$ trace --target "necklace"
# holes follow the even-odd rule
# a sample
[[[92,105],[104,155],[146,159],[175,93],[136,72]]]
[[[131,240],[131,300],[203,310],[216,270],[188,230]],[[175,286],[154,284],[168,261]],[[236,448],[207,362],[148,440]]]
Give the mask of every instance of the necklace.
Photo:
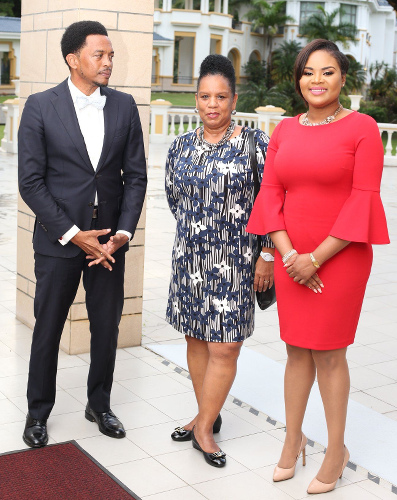
[[[233,133],[236,125],[234,121],[231,121],[230,125],[229,125],[220,141],[216,143],[211,143],[205,140],[204,137],[204,126],[199,127],[199,132],[198,137],[202,144],[212,149],[215,148],[219,147],[226,143],[229,140]]]
[[[318,123],[313,123],[309,121],[308,116],[308,112],[306,112],[306,113],[302,120],[301,124],[307,126],[316,126],[328,124],[335,120],[335,117],[341,112],[343,108],[342,104],[339,103],[338,107],[337,108],[334,113],[326,118],[322,121]]]

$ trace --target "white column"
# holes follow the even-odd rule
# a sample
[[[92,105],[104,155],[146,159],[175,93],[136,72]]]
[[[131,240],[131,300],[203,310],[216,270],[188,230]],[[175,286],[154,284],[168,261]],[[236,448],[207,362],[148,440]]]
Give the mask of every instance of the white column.
[[[228,0],[223,0],[223,12],[224,14],[228,14],[229,13],[228,10]]]
[[[172,0],[163,0],[163,10],[166,11],[171,11],[172,7]]]
[[[215,0],[214,8],[214,12],[220,13],[221,11],[221,0]]]
[[[209,0],[201,0],[201,7],[200,9],[202,13],[208,13],[209,11]]]
[[[185,9],[188,10],[193,10],[193,0],[185,0]]]

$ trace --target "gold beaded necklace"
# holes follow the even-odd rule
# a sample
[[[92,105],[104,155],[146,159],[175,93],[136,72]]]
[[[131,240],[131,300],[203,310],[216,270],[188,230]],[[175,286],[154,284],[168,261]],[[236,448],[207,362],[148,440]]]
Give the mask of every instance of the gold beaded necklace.
[[[338,107],[337,108],[333,114],[327,117],[322,121],[318,123],[313,123],[309,121],[308,116],[308,112],[306,112],[306,113],[302,120],[301,124],[307,126],[316,126],[328,124],[335,120],[335,117],[343,110],[343,106],[339,103]]]

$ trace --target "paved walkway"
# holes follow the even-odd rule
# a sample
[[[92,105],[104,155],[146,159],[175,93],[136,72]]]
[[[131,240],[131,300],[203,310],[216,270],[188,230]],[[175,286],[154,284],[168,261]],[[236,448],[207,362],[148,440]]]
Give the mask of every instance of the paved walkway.
[[[180,335],[163,321],[170,271],[170,259],[175,223],[167,208],[163,190],[165,148],[157,145],[150,154],[143,320],[144,327],[143,346],[118,351],[111,407],[126,425],[128,439],[114,440],[102,436],[95,425],[84,419],[85,385],[88,368],[88,355],[72,356],[60,352],[56,404],[48,425],[51,443],[74,439],[93,456],[143,499],[159,500],[240,499],[244,496],[257,500],[284,500],[307,498],[306,487],[318,469],[323,456],[323,447],[311,441],[306,469],[298,466],[296,477],[291,481],[274,484],[271,480],[271,473],[280,453],[284,436],[283,425],[262,414],[257,414],[243,402],[229,397],[222,412],[224,424],[218,439],[228,456],[228,465],[223,469],[210,468],[190,443],[174,443],[169,437],[170,431],[195,413],[195,402],[188,374],[145,348],[147,344],[184,342]],[[351,398],[397,421],[397,247],[396,243],[397,217],[396,191],[397,169],[385,169],[382,195],[385,203],[393,244],[386,247],[375,247],[374,266],[355,343],[348,352],[352,381]],[[16,156],[0,154],[0,452],[25,448],[21,438],[26,411],[25,399],[31,331],[15,319],[16,243]],[[372,478],[358,465],[350,464],[336,490],[328,495],[326,499],[355,500],[397,499],[390,485],[381,478]],[[255,334],[244,345],[284,365],[286,357],[284,346],[280,340],[276,313],[275,309],[257,314]]]

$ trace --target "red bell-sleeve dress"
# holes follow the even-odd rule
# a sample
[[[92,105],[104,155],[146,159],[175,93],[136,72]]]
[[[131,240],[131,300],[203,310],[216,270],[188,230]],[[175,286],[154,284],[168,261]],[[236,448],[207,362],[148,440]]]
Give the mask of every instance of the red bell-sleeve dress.
[[[295,249],[300,253],[311,252],[329,235],[352,242],[348,246],[322,265],[318,273],[324,284],[323,294],[316,294],[308,288],[293,281],[283,267],[280,255],[276,251],[275,266],[275,277],[281,337],[289,345],[318,350],[328,350],[342,348],[353,343],[373,259],[372,244],[389,244],[385,214],[380,197],[380,185],[383,167],[384,153],[377,123],[370,117],[353,111],[344,118],[326,125],[310,127],[299,124],[299,117],[283,119],[276,128],[269,143],[262,184],[247,226],[247,231],[256,234],[265,234],[279,230],[286,230]]]

